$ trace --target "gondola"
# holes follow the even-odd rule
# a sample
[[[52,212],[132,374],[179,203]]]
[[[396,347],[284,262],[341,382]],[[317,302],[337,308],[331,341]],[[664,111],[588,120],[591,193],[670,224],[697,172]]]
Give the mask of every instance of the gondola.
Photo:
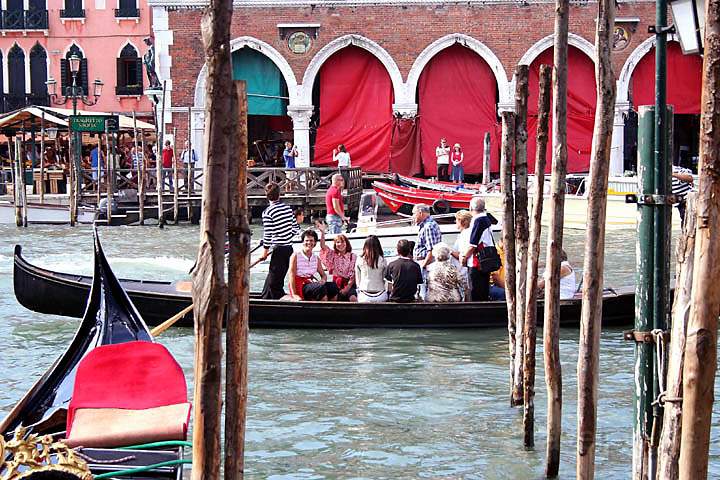
[[[92,395],[93,390],[121,390],[121,378],[140,383],[143,368],[133,368],[137,350],[147,349],[159,357],[158,364],[180,368],[161,345],[154,342],[146,324],[110,268],[95,231],[94,276],[88,279],[80,295],[75,298],[78,315],[82,317],[79,328],[67,349],[14,407],[0,425],[0,477],[13,468],[43,478],[89,478],[88,473],[94,475],[167,463],[134,476],[122,476],[129,479],[152,478],[180,479],[182,472],[182,442],[174,442],[171,447],[158,450],[144,449],[130,450],[119,448],[107,439],[92,437],[98,431],[113,431],[112,421],[105,416],[104,421],[88,422],[98,412],[108,412],[106,402],[120,401],[123,393],[113,392],[114,401]],[[30,458],[31,463],[23,464],[17,452],[29,446],[35,448],[42,444],[40,457]],[[180,391],[185,386],[184,397],[188,401],[184,375],[180,381],[177,376],[170,380]],[[127,362],[107,363],[108,350],[119,359],[132,359]],[[77,446],[78,434],[85,449],[67,450],[73,446]],[[43,477],[48,471],[60,476]]]
[[[257,294],[250,294],[250,326],[254,328],[474,328],[507,327],[507,312],[505,302],[426,303],[397,304],[391,303],[302,302],[260,299]],[[77,317],[83,314],[79,307],[81,299],[86,296],[90,283],[90,277],[55,272],[32,265],[22,257],[20,246],[16,246],[14,262],[14,286],[16,298],[24,307],[37,312]],[[159,324],[191,304],[189,282],[172,282],[129,280],[119,280],[122,285],[147,322],[151,324]],[[606,290],[603,301],[603,325],[626,325],[632,323],[634,316],[634,287],[625,287],[617,290]],[[578,326],[581,310],[581,298],[579,293],[574,299],[561,301],[561,326]],[[193,324],[192,314],[188,314],[175,325],[189,327]],[[542,301],[538,307],[538,319],[542,321]]]

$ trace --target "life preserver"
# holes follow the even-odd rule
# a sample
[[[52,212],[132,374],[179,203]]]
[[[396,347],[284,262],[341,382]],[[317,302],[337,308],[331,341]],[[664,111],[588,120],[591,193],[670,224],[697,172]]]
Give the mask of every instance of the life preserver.
[[[446,214],[450,212],[450,205],[448,201],[441,198],[434,201],[432,205],[432,210],[434,214]]]

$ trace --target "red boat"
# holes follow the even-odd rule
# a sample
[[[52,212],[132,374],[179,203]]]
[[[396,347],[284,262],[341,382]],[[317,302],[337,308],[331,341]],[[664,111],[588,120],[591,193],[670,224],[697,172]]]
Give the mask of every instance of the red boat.
[[[459,192],[447,192],[409,187],[401,186],[380,182],[374,182],[372,185],[374,189],[391,211],[395,213],[405,206],[411,207],[417,204],[422,203],[430,205],[434,214],[444,214],[454,210],[467,209],[471,198],[473,197],[474,193]]]
[[[485,193],[487,187],[492,188],[492,185],[485,185],[477,183],[472,184],[464,183],[460,184],[449,182],[441,181],[434,179],[426,179],[396,175],[396,183],[405,186],[416,188],[455,193],[469,193],[473,194],[480,193]]]

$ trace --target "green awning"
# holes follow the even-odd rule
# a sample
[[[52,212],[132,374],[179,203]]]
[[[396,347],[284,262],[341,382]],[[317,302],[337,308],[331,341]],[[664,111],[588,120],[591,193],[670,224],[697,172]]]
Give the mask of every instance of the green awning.
[[[287,114],[287,87],[280,71],[277,67],[268,57],[253,49],[245,47],[232,53],[233,75],[233,80],[243,80],[247,81],[248,103],[248,110],[250,115],[266,115],[279,116]]]

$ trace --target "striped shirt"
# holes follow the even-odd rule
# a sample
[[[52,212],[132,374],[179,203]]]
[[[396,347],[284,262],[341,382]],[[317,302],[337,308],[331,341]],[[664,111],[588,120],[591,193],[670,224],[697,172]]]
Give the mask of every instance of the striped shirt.
[[[682,202],[688,193],[692,188],[692,185],[673,176],[672,177],[672,193],[678,196]],[[672,173],[677,174],[677,173],[691,175],[692,171],[689,169],[673,165],[672,168]]]
[[[272,202],[262,213],[263,232],[262,245],[268,248],[273,247],[290,245],[295,234],[299,232],[300,228],[296,221],[292,210],[288,205],[284,204],[279,201]]]

